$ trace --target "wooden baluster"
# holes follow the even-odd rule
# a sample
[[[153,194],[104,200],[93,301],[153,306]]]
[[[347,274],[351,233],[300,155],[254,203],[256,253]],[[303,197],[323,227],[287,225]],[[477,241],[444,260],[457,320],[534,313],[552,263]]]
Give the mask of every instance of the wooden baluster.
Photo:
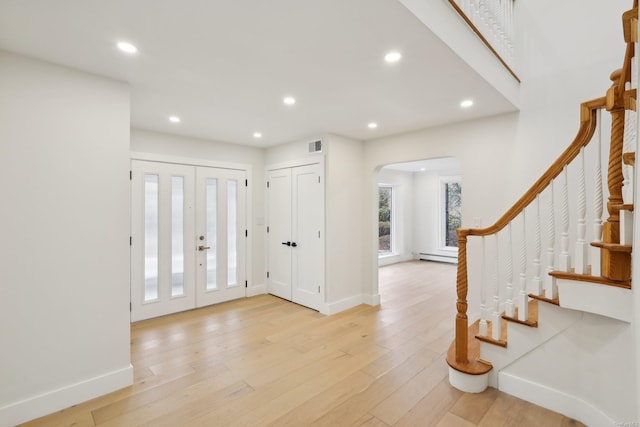
[[[595,242],[601,242],[603,229],[602,219],[603,211],[602,166],[602,112],[598,109],[597,118],[597,124],[596,159],[594,171],[594,216],[593,229]],[[596,276],[601,276],[601,261],[600,248],[596,247],[591,247],[591,275]]]
[[[517,301],[518,313],[518,319],[522,321],[528,320],[528,305],[527,282],[527,272],[526,268],[527,264],[526,231],[526,210],[522,210],[522,229],[520,257],[520,280],[518,297]]]
[[[492,324],[492,338],[495,340],[501,340],[501,322],[499,292],[499,245],[498,232],[495,235],[495,266],[492,280],[493,286],[493,295],[491,320]]]
[[[481,284],[480,295],[481,299],[480,310],[479,335],[482,336],[488,336],[487,311],[486,304],[487,276],[487,259],[488,259],[486,247],[486,243],[485,236],[482,236],[482,258],[483,256],[481,271]]]
[[[565,272],[569,272],[571,267],[571,258],[569,252],[569,211],[568,188],[568,179],[567,166],[564,166],[561,181],[561,219],[562,223],[561,246],[561,251],[559,259],[559,270]]]
[[[506,261],[506,277],[507,281],[506,288],[506,293],[505,312],[506,316],[511,317],[515,317],[514,293],[513,286],[513,257],[512,253],[513,249],[512,236],[512,227],[511,222],[508,225],[508,241]]]
[[[542,295],[543,289],[541,277],[541,226],[540,203],[540,197],[539,193],[536,197],[535,214],[535,257],[533,261],[533,269],[532,290],[537,295]]]
[[[468,306],[467,299],[468,288],[467,267],[467,253],[466,249],[469,230],[457,229],[458,239],[458,253],[457,282],[456,286],[457,300],[456,307],[457,311],[456,318],[455,351],[455,360],[459,363],[468,363],[468,323],[467,310]]]
[[[575,262],[574,266],[576,274],[587,274],[588,268],[588,264],[587,255],[588,247],[586,243],[586,192],[584,156],[584,148],[581,148],[578,160],[579,171],[578,184],[578,199],[577,208],[578,212],[577,229],[577,238],[575,246]]]
[[[557,287],[555,278],[549,274],[555,270],[554,261],[555,263],[555,218],[554,191],[553,187],[554,185],[554,181],[552,181],[549,186],[550,193],[548,205],[548,215],[547,234],[548,238],[547,261],[547,275],[545,278],[545,296],[550,299],[554,299],[557,298]]]

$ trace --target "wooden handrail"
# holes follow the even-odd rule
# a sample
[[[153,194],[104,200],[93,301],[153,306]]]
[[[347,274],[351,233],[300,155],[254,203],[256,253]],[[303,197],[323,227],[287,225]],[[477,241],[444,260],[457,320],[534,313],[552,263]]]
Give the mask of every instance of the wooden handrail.
[[[483,35],[479,29],[475,26],[471,20],[457,4],[455,0],[448,0],[451,5],[467,24],[481,40],[487,47],[492,53],[502,64],[513,77],[519,84],[521,82],[519,78],[512,68],[511,68],[491,44]]]
[[[596,111],[605,107],[605,97],[601,97],[581,104],[581,122],[579,130],[574,140],[571,144],[520,199],[499,219],[491,226],[484,228],[463,229],[467,235],[482,236],[491,235],[500,231],[521,213],[551,182],[555,178],[563,171],[564,167],[570,163],[579,153],[581,148],[585,146],[591,141],[597,125],[596,120]]]

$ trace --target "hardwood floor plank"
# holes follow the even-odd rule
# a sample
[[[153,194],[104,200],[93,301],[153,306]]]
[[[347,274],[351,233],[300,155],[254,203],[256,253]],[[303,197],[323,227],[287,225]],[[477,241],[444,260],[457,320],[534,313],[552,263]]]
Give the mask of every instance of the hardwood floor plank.
[[[394,425],[394,427],[431,427],[435,426],[463,394],[462,392],[451,386],[446,378],[441,381],[438,385],[425,396],[410,410],[400,419]]]
[[[455,310],[455,265],[414,261],[379,268],[381,307],[361,305],[329,317],[270,295],[262,295],[136,323],[131,326],[131,344],[134,385],[25,424],[34,427],[85,426],[232,426],[238,425],[265,426],[347,425],[378,427],[393,425],[401,427],[467,426],[559,426],[582,425],[565,417],[494,390],[478,396],[461,393],[448,384],[444,355],[453,337]]]

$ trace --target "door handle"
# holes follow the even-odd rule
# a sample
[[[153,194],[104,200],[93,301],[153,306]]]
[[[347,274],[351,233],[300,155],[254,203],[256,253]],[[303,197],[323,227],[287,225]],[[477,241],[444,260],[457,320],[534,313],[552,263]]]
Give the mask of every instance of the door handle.
[[[282,245],[291,246],[292,246],[292,243],[288,241],[286,242],[282,242]],[[295,243],[294,244],[295,246]]]
[[[293,242],[291,244],[292,247],[297,247],[297,243]]]
[[[202,245],[200,245],[199,247],[198,245],[198,250],[201,251],[202,251],[210,249],[210,246],[206,246],[206,247]]]

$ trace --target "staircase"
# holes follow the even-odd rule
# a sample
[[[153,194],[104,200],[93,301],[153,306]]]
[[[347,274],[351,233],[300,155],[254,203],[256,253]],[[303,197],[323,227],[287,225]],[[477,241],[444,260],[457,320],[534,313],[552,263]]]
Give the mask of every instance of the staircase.
[[[458,229],[459,254],[458,259],[456,337],[447,354],[451,385],[467,392],[481,392],[489,385],[524,397],[522,372],[536,371],[538,363],[548,372],[554,372],[553,361],[546,359],[552,349],[566,351],[571,346],[566,337],[584,328],[583,324],[602,322],[605,331],[621,331],[619,336],[626,336],[633,314],[631,291],[632,243],[635,148],[637,144],[636,115],[637,61],[635,55],[638,19],[638,0],[634,0],[633,9],[624,13],[622,18],[626,51],[622,68],[611,73],[612,85],[604,96],[581,104],[580,125],[576,138],[562,154],[523,196],[494,224],[483,229]],[[531,389],[538,389],[540,403],[557,410],[565,398],[567,407],[580,406],[580,402],[531,383]],[[467,297],[470,289],[479,297],[479,318],[469,325]],[[596,423],[613,421],[595,408],[588,419]],[[567,415],[579,418],[580,413],[569,410]],[[603,117],[610,113],[610,130]],[[570,358],[557,364],[571,363]],[[585,375],[593,374],[585,368]],[[607,218],[603,218],[605,205]]]

